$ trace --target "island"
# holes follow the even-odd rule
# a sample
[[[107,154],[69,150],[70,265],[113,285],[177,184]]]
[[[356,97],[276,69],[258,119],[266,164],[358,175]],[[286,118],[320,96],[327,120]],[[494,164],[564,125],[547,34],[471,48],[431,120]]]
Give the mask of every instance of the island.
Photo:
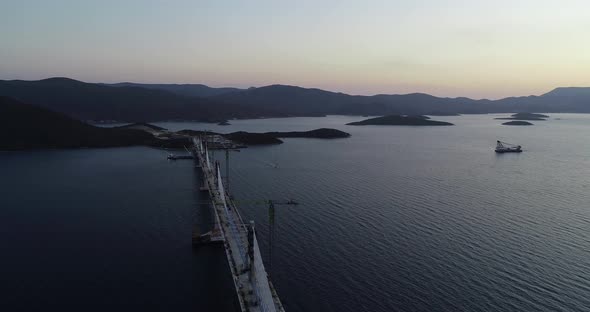
[[[526,121],[514,120],[515,121],[511,121],[503,123],[502,125],[517,126],[527,126],[534,125],[531,123]]]
[[[265,134],[281,138],[309,138],[328,139],[345,138],[350,137],[350,134],[336,129],[325,128],[322,128],[309,131],[302,131],[280,132],[269,132],[265,133]]]
[[[254,133],[250,133],[241,131],[222,135],[226,138],[238,143],[249,145],[276,144],[280,144],[284,142],[278,138],[306,138],[329,139],[345,138],[350,137],[350,134],[336,129],[322,128],[314,130],[306,131],[278,132]]]
[[[516,113],[511,115],[511,117],[502,117],[496,118],[494,119],[501,120],[522,120],[539,121],[543,121],[547,119],[545,118],[549,118],[549,116],[541,114],[533,113]]]
[[[222,126],[226,126],[231,125],[227,120],[223,121],[222,121],[217,124],[218,125]]]
[[[354,126],[363,125],[398,125],[421,126],[449,126],[453,125],[452,123],[432,120],[425,116],[390,115],[385,116],[367,119],[362,121],[349,123],[346,125],[356,125]]]

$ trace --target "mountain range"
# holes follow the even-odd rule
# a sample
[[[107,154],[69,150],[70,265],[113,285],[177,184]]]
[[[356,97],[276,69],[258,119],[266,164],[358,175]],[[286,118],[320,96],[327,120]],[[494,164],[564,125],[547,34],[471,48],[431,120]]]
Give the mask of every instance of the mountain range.
[[[369,96],[351,95],[310,88],[282,85],[273,85],[256,88],[243,89],[233,88],[214,88],[198,84],[141,84],[131,83],[107,84],[87,83],[67,78],[51,78],[37,81],[9,80],[0,80],[0,95],[12,97],[21,101],[66,114],[77,119],[97,121],[120,121],[125,122],[179,120],[192,120],[209,122],[237,118],[283,117],[294,116],[323,116],[329,114],[360,115],[424,115],[526,112],[547,112],[590,113],[590,88],[558,88],[539,96],[510,97],[498,100],[476,100],[463,97],[454,98],[438,97],[421,93],[398,95],[388,95],[384,94]]]
[[[179,120],[218,121],[233,118],[253,118],[273,114],[259,110],[254,112],[250,109],[231,103],[220,103],[213,99],[200,97],[184,96],[163,90],[129,86],[114,87],[100,84],[88,83],[66,78],[51,78],[37,81],[7,80],[0,81],[0,96],[6,96],[14,98],[22,102],[63,113],[80,120],[133,122],[144,121]]]
[[[148,84],[125,82],[121,82],[123,83],[103,84],[107,86],[120,87],[139,87],[149,89],[161,90],[166,91],[180,95],[184,96],[201,97],[209,97],[237,91],[242,91],[243,89],[227,87],[215,88],[211,87],[201,84]]]

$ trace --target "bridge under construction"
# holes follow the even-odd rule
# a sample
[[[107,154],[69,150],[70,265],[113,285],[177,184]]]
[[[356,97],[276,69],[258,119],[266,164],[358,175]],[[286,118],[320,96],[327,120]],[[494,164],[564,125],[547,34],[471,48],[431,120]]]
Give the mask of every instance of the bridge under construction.
[[[263,263],[256,235],[254,221],[245,222],[227,191],[227,185],[223,182],[219,163],[211,159],[206,138],[202,137],[193,137],[192,141],[193,145],[191,149],[197,166],[200,168],[202,185],[200,187],[201,191],[208,191],[215,218],[213,229],[207,233],[193,233],[193,244],[214,243],[223,244],[241,311],[261,311],[265,312],[278,311],[284,311],[283,306],[269,278]]]

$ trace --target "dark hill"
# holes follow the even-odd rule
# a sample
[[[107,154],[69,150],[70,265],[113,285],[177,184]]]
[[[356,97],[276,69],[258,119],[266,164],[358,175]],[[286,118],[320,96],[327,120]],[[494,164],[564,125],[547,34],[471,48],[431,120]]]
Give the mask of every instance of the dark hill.
[[[588,87],[559,87],[543,95],[543,97],[555,97],[553,96],[562,97],[580,97],[578,96],[586,97],[590,97],[590,88]]]
[[[427,94],[418,93],[402,95],[384,95],[366,96],[350,95],[317,89],[313,89],[282,85],[272,85],[238,92],[234,92],[213,97],[211,99],[232,103],[238,103],[248,107],[269,109],[296,116],[323,116],[329,114],[360,115],[423,115],[433,112],[440,114],[473,113],[480,113],[494,111],[486,105],[491,101],[483,100],[473,100],[465,98],[452,99],[435,97]]]
[[[149,145],[154,143],[154,137],[147,132],[129,129],[105,128],[95,127],[69,117],[63,114],[50,111],[45,109],[22,103],[9,97],[0,96],[0,150],[13,150],[43,148],[68,148],[91,147],[108,147],[138,145]]]
[[[329,114],[362,115],[449,115],[483,113],[534,112],[567,112],[590,113],[590,92],[586,92],[583,88],[567,92],[553,92],[540,96],[511,97],[498,100],[475,100],[463,97],[453,98],[443,98],[421,93],[397,95],[388,95],[384,94],[371,96],[350,95],[317,89],[313,89],[282,85],[272,85],[211,97],[214,99],[225,102],[242,104],[252,108],[265,108],[291,115],[300,116],[321,116]]]
[[[254,108],[261,108],[269,110],[278,111],[289,115],[302,116],[323,116],[329,113],[334,113],[338,112],[343,104],[350,102],[351,96],[340,93],[335,93],[318,89],[310,89],[293,86],[277,85],[249,89],[243,91],[224,94],[213,97],[213,99],[228,103],[237,103]]]
[[[241,91],[244,89],[225,87],[219,88],[215,88],[211,87],[201,84],[146,84],[126,82],[111,84],[104,84],[108,86],[119,87],[139,87],[149,89],[161,90],[170,92],[178,95],[194,97],[209,97],[234,92]]]
[[[454,125],[451,123],[431,120],[423,118],[420,116],[408,116],[392,115],[387,116],[379,117],[364,120],[362,121],[349,123],[346,125],[400,125],[423,126],[445,126]]]
[[[164,128],[144,123],[137,123],[119,127],[108,128],[96,127],[74,119],[63,114],[20,102],[8,97],[0,96],[0,150],[13,150],[47,148],[115,147],[120,146],[143,145],[162,147],[181,148],[191,143],[185,135],[196,135],[202,133],[198,131],[186,130],[181,131],[167,139],[157,138],[148,131],[162,132]],[[236,132],[223,135],[229,139],[249,145],[266,144],[279,144],[283,142],[277,137],[328,138],[339,138],[351,136],[349,134],[338,130],[322,128],[310,131],[298,132],[283,132],[261,133]]]
[[[590,113],[590,88],[558,88],[541,96],[511,97],[499,100],[475,100],[463,97],[453,98],[444,98],[421,93],[394,95],[383,94],[371,96],[351,95],[311,88],[283,85],[274,85],[244,90],[240,89],[212,88],[201,85],[170,85],[162,84],[152,85],[128,83],[109,85],[86,83],[66,78],[53,78],[37,81],[0,81],[0,94],[17,98],[25,102],[65,113],[77,119],[100,121],[111,120],[132,122],[145,121],[180,120],[193,120],[215,122],[237,118],[281,117],[290,116],[322,116],[330,114],[359,115],[446,115],[482,113],[533,112],[557,112]]]
[[[235,118],[253,118],[264,116],[281,115],[259,110],[252,108],[245,108],[237,104],[216,102],[208,99],[182,96],[166,91],[149,89],[137,87],[111,87],[103,85],[83,82],[65,78],[52,78],[38,81],[24,81],[18,80],[4,81],[0,80],[0,95],[12,97],[24,102],[66,114],[76,119],[97,121],[110,120],[134,122],[170,120],[184,120],[217,121]]]

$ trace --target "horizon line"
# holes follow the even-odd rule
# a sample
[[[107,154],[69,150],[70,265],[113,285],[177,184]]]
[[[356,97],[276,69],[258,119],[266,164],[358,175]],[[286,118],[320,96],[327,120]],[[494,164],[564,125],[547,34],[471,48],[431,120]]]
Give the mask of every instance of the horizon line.
[[[461,98],[478,101],[496,101],[511,98],[517,98],[535,96],[542,96],[558,89],[582,88],[590,88],[590,87],[577,86],[555,87],[554,88],[541,94],[517,95],[508,96],[495,99],[487,98],[475,98],[464,96],[440,96],[420,91],[405,93],[387,93],[365,94],[353,94],[340,91],[329,90],[316,87],[310,87],[298,85],[277,83],[268,84],[268,85],[244,87],[240,86],[230,86],[226,85],[220,86],[213,86],[203,83],[184,83],[140,82],[127,81],[111,82],[91,82],[64,76],[54,76],[35,80],[17,79],[0,79],[0,81],[24,81],[31,82],[48,80],[53,79],[66,79],[78,82],[92,84],[112,85],[117,84],[123,84],[127,83],[132,84],[155,85],[173,85],[182,86],[199,85],[215,89],[229,88],[238,89],[245,91],[249,89],[256,89],[275,86],[295,87],[310,90],[318,90],[331,93],[342,94],[350,96],[362,96],[366,97],[381,96],[426,95],[439,98],[456,99]]]

